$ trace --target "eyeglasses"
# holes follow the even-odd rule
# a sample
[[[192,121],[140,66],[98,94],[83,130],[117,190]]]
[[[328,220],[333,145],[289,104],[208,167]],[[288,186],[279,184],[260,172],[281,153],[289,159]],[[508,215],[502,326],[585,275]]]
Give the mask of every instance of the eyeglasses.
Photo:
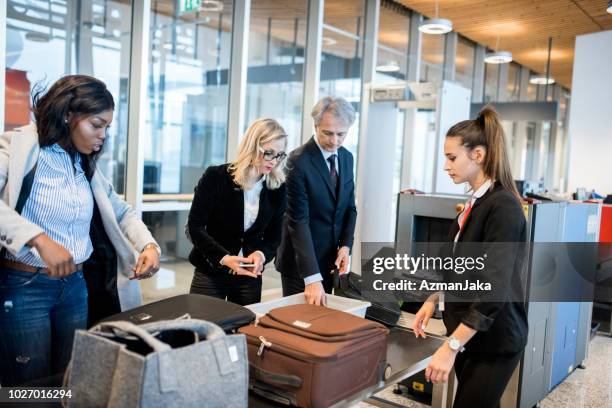
[[[275,150],[264,150],[260,148],[260,150],[263,154],[264,161],[265,160],[269,162],[270,162],[276,159],[278,163],[279,162],[283,161],[286,157],[288,155],[284,152],[280,152],[275,154]]]

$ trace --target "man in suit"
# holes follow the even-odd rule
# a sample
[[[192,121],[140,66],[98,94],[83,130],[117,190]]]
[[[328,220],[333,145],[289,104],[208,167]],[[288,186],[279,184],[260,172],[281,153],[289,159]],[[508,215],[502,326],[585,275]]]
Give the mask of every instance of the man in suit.
[[[352,154],[342,145],[355,119],[355,110],[344,98],[325,97],[316,104],[311,113],[315,127],[315,135],[307,142],[292,152],[288,159],[286,184],[287,204],[280,246],[278,250],[275,265],[282,277],[283,296],[304,292],[307,302],[318,305],[325,304],[325,292],[330,293],[333,287],[332,272],[336,266],[344,274],[347,270],[356,221],[356,214]]]

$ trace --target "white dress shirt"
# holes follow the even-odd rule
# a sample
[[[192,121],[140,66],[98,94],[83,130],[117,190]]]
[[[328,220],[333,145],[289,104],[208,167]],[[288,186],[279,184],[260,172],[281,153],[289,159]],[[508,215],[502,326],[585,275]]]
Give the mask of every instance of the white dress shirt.
[[[243,190],[244,202],[244,231],[247,231],[254,223],[257,217],[259,210],[261,192],[263,188],[263,184],[265,180],[265,176],[259,179],[249,190]],[[260,253],[265,263],[265,255],[260,251],[255,251]],[[238,256],[244,256],[242,248],[241,248]]]
[[[472,207],[477,199],[481,198],[490,188],[492,184],[492,180],[488,179],[472,194],[472,195],[466,202],[463,211],[459,215],[457,220],[460,228],[455,236],[453,250],[455,246],[463,228],[461,227],[465,222],[464,218],[466,217],[468,208]],[[439,310],[444,312],[445,308],[445,296],[444,291],[441,291],[439,298]]]
[[[246,190],[245,189],[243,193],[244,197],[244,231],[247,231],[254,223],[257,217],[259,209],[260,199],[260,195],[263,187],[264,177],[262,177],[253,185],[251,189]]]
[[[321,147],[317,139],[316,134],[314,137],[315,144],[316,143],[320,150],[323,156],[326,165],[329,171],[330,170],[331,171],[330,163],[329,163],[328,159],[330,156],[335,154],[335,163],[336,171],[339,177],[339,168],[338,155],[337,151],[335,151],[331,152],[326,150]]]
[[[482,197],[490,188],[493,182],[488,178],[472,195],[466,202],[463,210],[460,214],[458,218],[458,222],[460,226],[463,225],[467,210],[470,207],[472,207],[477,199]],[[455,237],[454,242],[457,242],[462,228],[460,228]]]

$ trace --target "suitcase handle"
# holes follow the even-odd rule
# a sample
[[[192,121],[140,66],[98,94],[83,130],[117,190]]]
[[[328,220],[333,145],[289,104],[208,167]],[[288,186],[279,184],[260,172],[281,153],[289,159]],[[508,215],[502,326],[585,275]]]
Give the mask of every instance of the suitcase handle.
[[[265,383],[284,386],[288,386],[296,388],[301,388],[302,384],[302,379],[295,375],[289,375],[274,373],[255,366],[251,362],[249,364],[251,371],[251,375],[255,378]]]
[[[166,351],[171,349],[171,346],[157,339],[142,327],[126,321],[115,321],[113,322],[106,322],[100,323],[90,329],[89,332],[100,334],[104,334],[104,330],[108,330],[117,335],[117,331],[123,332],[123,333],[135,336],[143,341],[148,345],[156,352]]]
[[[177,320],[158,321],[144,324],[140,326],[145,330],[151,333],[158,332],[178,330],[184,330],[191,331],[198,334],[200,341],[205,340],[213,340],[218,338],[225,337],[225,332],[216,324],[211,322],[198,319],[184,318]]]
[[[116,330],[133,335],[137,337],[146,343],[156,352],[162,352],[171,348],[169,345],[157,339],[153,334],[159,332],[177,330],[185,330],[197,333],[200,339],[213,340],[217,338],[225,337],[225,334],[221,328],[210,322],[194,319],[181,319],[183,320],[164,321],[154,322],[138,326],[130,322],[124,321],[102,322],[90,329],[89,332],[104,332],[104,330],[110,330],[116,333]]]
[[[255,394],[260,396],[266,399],[274,402],[280,405],[289,406],[298,406],[297,400],[295,395],[279,389],[272,386],[270,386],[258,381],[254,381],[249,385],[249,389]]]
[[[340,277],[339,268],[336,266],[334,266],[334,268],[332,272],[333,279],[333,283],[334,293],[335,295],[335,291],[340,288]]]

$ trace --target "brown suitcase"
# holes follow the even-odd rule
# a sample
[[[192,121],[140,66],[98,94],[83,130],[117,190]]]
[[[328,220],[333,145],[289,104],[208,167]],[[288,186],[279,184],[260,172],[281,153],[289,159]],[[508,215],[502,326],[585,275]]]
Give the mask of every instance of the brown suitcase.
[[[340,311],[318,306],[301,304],[282,307],[270,311],[257,322],[239,329],[247,337],[251,390],[272,400],[302,407],[325,408],[381,381],[386,367],[386,357],[388,329],[383,325]]]

